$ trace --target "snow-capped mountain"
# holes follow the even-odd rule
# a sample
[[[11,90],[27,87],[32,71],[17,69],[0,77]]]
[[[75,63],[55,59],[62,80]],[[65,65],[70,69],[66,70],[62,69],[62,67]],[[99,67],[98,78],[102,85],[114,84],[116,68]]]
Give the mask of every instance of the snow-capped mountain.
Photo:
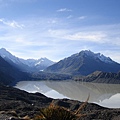
[[[102,61],[102,62],[109,63],[114,63],[114,61],[109,57],[107,57],[100,53],[95,53],[89,50],[84,50],[86,51],[80,51],[84,53],[82,54],[84,54],[91,57],[92,58],[96,59],[97,60],[98,59]]]
[[[42,71],[49,66],[54,65],[52,64],[56,63],[46,58],[41,58],[39,59],[26,59],[28,60],[21,59],[20,61],[24,64],[37,70],[34,71]]]
[[[8,59],[12,61],[12,62],[16,64],[20,64],[21,62],[19,58],[17,57],[16,57],[9,52],[4,48],[1,48],[0,51],[0,56],[6,60],[8,60]]]
[[[15,66],[23,71],[32,72],[39,71],[43,70],[49,66],[54,64],[54,62],[46,58],[41,58],[37,60],[35,59],[27,59],[27,60],[19,58],[13,55],[4,48],[1,48],[0,51],[0,56],[6,60],[6,61]]]
[[[46,58],[39,58],[41,59],[36,60],[38,59],[26,59],[28,60],[21,59],[20,61],[25,64],[31,67],[36,66],[42,65],[43,66],[49,66],[53,64],[54,64],[54,62]]]
[[[28,74],[24,72],[21,71],[12,65],[10,64],[0,56],[0,85],[1,83],[7,85],[15,82],[16,81],[29,79],[30,78]]]
[[[63,73],[67,73],[75,75],[87,75],[95,71],[112,72],[116,72],[120,71],[120,64],[114,61],[110,58],[103,55],[99,53],[94,53],[88,50],[84,50],[86,51],[82,51],[67,58],[66,58],[51,66],[46,69],[47,72],[52,72]]]

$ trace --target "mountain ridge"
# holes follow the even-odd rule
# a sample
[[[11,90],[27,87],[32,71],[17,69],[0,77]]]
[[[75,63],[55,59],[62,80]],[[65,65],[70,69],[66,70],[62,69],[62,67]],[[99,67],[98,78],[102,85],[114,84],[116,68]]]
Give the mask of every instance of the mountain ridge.
[[[15,82],[16,81],[23,80],[23,79],[25,80],[30,77],[29,76],[28,74],[21,71],[17,68],[13,66],[6,61],[0,56],[0,83],[4,84],[8,84],[7,85]]]
[[[30,79],[28,80],[63,80],[75,78],[75,76],[79,76],[79,79],[83,81],[92,82],[114,83],[120,83],[120,75],[118,71],[120,71],[120,64],[112,60],[111,58],[107,57],[100,53],[95,53],[89,50],[82,51],[78,53],[72,55],[48,67],[45,68],[47,69],[42,68],[42,70],[40,65],[43,61],[43,66],[50,62],[52,62],[46,58],[42,58],[37,60],[33,59],[28,59],[27,61],[25,60],[14,56],[9,52],[5,49],[3,48],[1,49],[0,50],[0,60],[2,61],[0,65],[0,79],[3,83],[3,80],[7,80],[5,81],[9,83],[13,82],[10,80],[22,80],[28,78]],[[49,61],[45,63],[44,60]],[[25,73],[25,72],[29,73],[29,75]],[[101,71],[104,73],[99,72],[97,71]],[[87,77],[82,77],[82,76],[86,76]],[[10,82],[8,81],[9,79],[10,81]],[[18,66],[17,64],[18,62]]]
[[[78,53],[74,54],[69,57],[59,61],[59,62],[54,64],[54,65],[48,67],[45,71],[50,72],[65,73],[69,73],[73,75],[87,75],[95,71],[113,72],[118,72],[120,69],[120,64],[114,61],[110,58],[103,55],[99,53],[94,53],[89,50],[90,51],[87,50],[83,51],[82,51]]]
[[[31,72],[42,71],[49,66],[55,63],[55,62],[52,61],[46,58],[34,59],[30,59],[24,60],[26,59],[19,58],[13,55],[4,48],[1,48],[0,51],[0,56],[8,62],[14,66],[18,68],[22,71],[27,72]]]
[[[99,83],[103,83],[116,84],[120,84],[120,71],[116,73],[108,72],[98,71],[96,71],[86,76],[82,77],[77,77],[73,79],[76,81],[88,82]]]

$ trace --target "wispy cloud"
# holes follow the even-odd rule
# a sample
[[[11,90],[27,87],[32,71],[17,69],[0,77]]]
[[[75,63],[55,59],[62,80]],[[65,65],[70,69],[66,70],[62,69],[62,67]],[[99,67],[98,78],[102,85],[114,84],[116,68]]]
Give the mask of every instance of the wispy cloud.
[[[66,18],[69,19],[73,17],[73,15],[70,15]]]
[[[52,30],[54,29],[49,29],[48,32],[49,32],[51,37],[57,38],[65,40],[81,41],[85,41],[94,42],[103,43],[105,38],[107,38],[107,34],[103,33],[105,32],[98,31],[90,32],[91,31],[80,32],[76,32],[73,30],[74,31],[69,30],[65,29],[67,30],[62,29]]]
[[[60,8],[62,9],[58,9],[57,12],[71,12],[73,10],[65,8]]]
[[[82,20],[88,17],[86,16],[81,16],[77,18],[80,20]]]
[[[50,19],[50,21],[49,19],[47,23],[50,24],[56,24],[57,22],[57,20],[55,19]]]
[[[101,43],[104,41],[102,41],[107,35],[101,32],[97,31],[98,32],[80,32],[72,34],[67,34],[69,35],[64,36],[64,39],[73,40],[86,41],[88,41],[91,42],[89,41],[93,42],[97,42]]]
[[[14,20],[12,21],[7,21],[3,19],[0,19],[0,23],[1,22],[4,24],[14,28],[20,28],[20,29],[24,28],[24,25],[23,24],[19,24],[15,21]]]
[[[90,26],[80,26],[78,23],[77,26],[73,28],[71,24],[74,24],[75,20],[76,19],[71,19],[69,24],[69,20],[67,19],[64,20],[60,18],[39,18],[28,19],[21,21],[17,21],[16,24],[12,21],[8,21],[4,19],[0,19],[0,29],[0,33],[2,33],[1,37],[0,35],[0,46],[3,47],[7,48],[12,51],[14,51],[15,55],[19,57],[29,58],[33,57],[34,58],[47,57],[50,59],[55,60],[59,60],[70,55],[80,51],[80,50],[85,49],[90,49],[94,51],[99,52],[103,49],[104,50],[100,52],[102,53],[106,53],[106,55],[111,52],[104,52],[107,50],[112,51],[109,49],[113,49],[115,48],[119,49],[120,43],[120,29],[119,31],[120,26],[119,24],[115,25],[110,25]],[[21,24],[17,24],[19,23],[23,23],[25,27],[22,30],[21,28]],[[15,29],[15,30],[12,28],[20,28],[20,29]],[[116,58],[116,60],[120,59],[120,58]],[[26,55],[27,51],[29,53]],[[13,23],[15,24],[10,24]]]
[[[117,48],[120,46],[120,30],[118,29],[120,26],[119,24],[115,25],[108,25],[96,26],[92,26],[80,28],[72,29],[49,29],[48,34],[52,39],[67,41],[69,41],[69,43],[80,43],[80,45],[81,47],[81,44],[85,44],[90,47],[91,45],[94,48],[95,47],[94,44],[98,44],[99,46],[98,48],[102,47],[102,45],[107,45],[106,48],[106,49],[110,49],[109,45],[112,48],[118,47]],[[115,27],[116,29],[116,30],[114,29]]]

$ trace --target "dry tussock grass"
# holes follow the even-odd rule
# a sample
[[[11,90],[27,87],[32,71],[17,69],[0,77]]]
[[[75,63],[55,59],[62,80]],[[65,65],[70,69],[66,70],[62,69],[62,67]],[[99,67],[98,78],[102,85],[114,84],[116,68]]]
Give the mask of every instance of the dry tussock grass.
[[[43,107],[40,111],[40,114],[35,116],[32,120],[75,120],[79,119],[84,116],[86,116],[86,114],[81,114],[82,109],[85,107],[89,99],[89,95],[88,98],[76,111],[70,111],[69,109],[55,105],[54,104],[52,100],[52,102],[48,107],[44,108]]]

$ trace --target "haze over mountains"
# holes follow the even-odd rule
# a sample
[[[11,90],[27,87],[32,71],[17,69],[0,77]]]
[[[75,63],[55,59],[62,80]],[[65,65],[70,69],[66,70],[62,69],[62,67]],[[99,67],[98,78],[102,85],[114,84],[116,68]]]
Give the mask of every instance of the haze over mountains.
[[[110,58],[103,55],[99,53],[92,53],[94,52],[88,50],[82,51],[69,57],[59,61],[59,62],[56,63],[46,58],[41,58],[37,60],[33,59],[29,59],[25,60],[21,58],[19,58],[13,55],[5,49],[3,48],[1,49],[0,50],[0,62],[1,60],[0,67],[0,82],[3,82],[8,84],[15,80],[15,81],[22,80],[31,80],[29,79],[36,80],[59,80],[74,79],[76,80],[75,76],[79,76],[79,78],[77,80],[89,82],[116,83],[120,83],[120,64],[114,61]],[[81,77],[84,76],[86,77]]]
[[[32,73],[35,72],[42,71],[47,67],[50,65],[54,64],[55,63],[51,61],[46,58],[42,58],[37,60],[33,59],[31,59],[25,60],[17,57],[13,55],[4,48],[1,48],[0,51],[0,83],[5,84],[11,84],[15,82],[15,81],[28,80],[32,79]]]
[[[1,48],[0,51],[0,56],[9,63],[18,68],[22,71],[27,72],[31,72],[42,71],[49,66],[54,64],[54,62],[46,58],[41,58],[37,60],[35,59],[30,59],[24,60],[26,59],[19,58],[13,55],[4,48]]]
[[[4,84],[10,84],[14,82],[15,81],[23,80],[24,79],[25,80],[29,78],[27,73],[25,73],[21,71],[17,68],[13,66],[6,61],[0,56],[0,85],[1,83]]]

